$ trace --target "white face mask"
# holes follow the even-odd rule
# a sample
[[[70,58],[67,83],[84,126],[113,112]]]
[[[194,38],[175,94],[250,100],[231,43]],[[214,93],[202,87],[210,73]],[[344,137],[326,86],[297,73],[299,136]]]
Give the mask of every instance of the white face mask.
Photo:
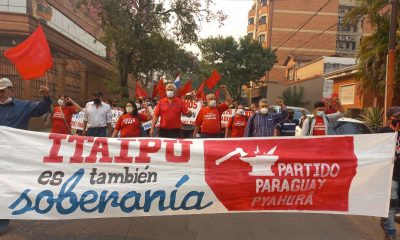
[[[324,111],[317,111],[317,116],[322,117],[326,114],[325,113]]]
[[[140,109],[140,107],[141,107],[139,103],[137,103],[135,104],[138,109]]]
[[[60,99],[58,101],[58,105],[60,106],[64,106],[64,100]]]
[[[238,115],[244,115],[244,111],[245,113],[244,109],[238,109],[237,112]]]
[[[261,114],[268,114],[268,108],[261,108],[260,111]]]
[[[126,112],[130,114],[133,112],[133,107],[126,107]]]
[[[213,108],[217,106],[215,105],[217,105],[216,100],[211,100],[208,105]]]
[[[5,105],[3,104],[7,104],[12,101],[12,99],[10,96],[6,101],[2,102],[0,102],[0,104]]]
[[[172,98],[174,95],[174,91],[167,91],[167,97]]]

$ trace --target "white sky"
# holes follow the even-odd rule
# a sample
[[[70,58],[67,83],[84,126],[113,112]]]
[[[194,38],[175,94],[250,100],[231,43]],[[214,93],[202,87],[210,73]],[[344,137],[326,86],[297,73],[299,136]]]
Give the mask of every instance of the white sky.
[[[206,23],[208,22],[202,23],[202,29],[200,33],[200,38],[206,38],[211,36],[215,37],[219,35],[226,36],[232,36],[238,38],[247,35],[248,12],[251,8],[254,0],[215,0],[216,4],[215,9],[218,10],[222,10],[228,17],[224,22],[224,26],[219,28],[218,22]],[[197,46],[188,46],[187,49],[191,51],[198,52]]]

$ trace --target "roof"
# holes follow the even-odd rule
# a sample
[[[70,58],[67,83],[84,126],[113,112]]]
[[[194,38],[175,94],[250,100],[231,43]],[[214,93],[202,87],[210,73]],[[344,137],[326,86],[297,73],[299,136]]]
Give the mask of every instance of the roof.
[[[335,79],[337,78],[346,76],[354,74],[358,72],[358,67],[357,65],[353,65],[348,67],[343,68],[327,73],[323,75],[326,79]]]
[[[283,64],[285,66],[289,63],[290,59],[292,59],[296,62],[302,62],[304,63],[312,61],[320,57],[321,56],[311,55],[307,55],[295,54],[292,54],[288,55]]]

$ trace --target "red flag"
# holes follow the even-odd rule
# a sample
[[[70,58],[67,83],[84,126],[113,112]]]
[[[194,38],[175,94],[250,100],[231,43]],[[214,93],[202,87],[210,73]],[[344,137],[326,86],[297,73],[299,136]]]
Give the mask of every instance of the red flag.
[[[217,101],[219,101],[220,95],[220,89],[217,89],[215,93],[215,94]]]
[[[10,61],[14,63],[18,71],[24,80],[31,80],[31,79],[44,76],[45,72],[52,67],[53,61],[48,43],[45,36],[41,25],[40,24],[36,31],[22,43],[15,47],[7,50],[4,54]]]
[[[211,89],[210,90],[214,88],[216,84],[220,81],[221,77],[221,75],[214,69],[210,78],[205,81],[206,83],[207,88]]]
[[[136,84],[136,98],[140,98],[141,97],[143,98],[148,96],[147,92],[137,83]]]
[[[152,98],[156,98],[158,94],[158,84],[154,84],[153,87]]]
[[[160,81],[158,83],[157,89],[159,97],[162,98],[166,97],[166,87],[165,87],[163,79],[160,79]]]
[[[198,90],[197,91],[196,98],[198,99],[202,99],[204,95],[204,90],[205,82],[203,82],[200,86]]]
[[[184,96],[191,91],[192,87],[192,80],[189,80],[185,85],[182,89],[181,87],[179,94],[180,92],[180,96]]]

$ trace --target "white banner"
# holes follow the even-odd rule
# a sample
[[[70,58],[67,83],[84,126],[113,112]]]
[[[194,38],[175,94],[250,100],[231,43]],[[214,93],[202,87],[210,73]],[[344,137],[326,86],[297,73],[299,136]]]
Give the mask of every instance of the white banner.
[[[182,140],[149,138],[127,139],[114,139],[73,136],[32,132],[0,127],[0,219],[71,219],[198,214],[241,212],[308,212],[381,216],[387,216],[388,212],[395,145],[395,134],[297,138],[192,139]]]
[[[192,111],[192,115],[190,117],[183,115],[181,117],[182,124],[194,125],[198,114],[202,106],[203,105],[201,101],[192,101],[184,100],[186,103],[188,108]]]

